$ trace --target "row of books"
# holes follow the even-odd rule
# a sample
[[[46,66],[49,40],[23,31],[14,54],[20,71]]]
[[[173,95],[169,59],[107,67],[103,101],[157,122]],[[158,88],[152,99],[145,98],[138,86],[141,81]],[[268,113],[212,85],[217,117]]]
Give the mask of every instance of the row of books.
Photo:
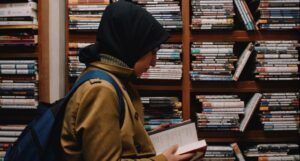
[[[0,108],[13,109],[37,109],[38,99],[38,77],[37,60],[0,60],[0,75],[1,73],[0,80]]]
[[[258,8],[255,1],[247,3],[247,1],[243,0],[224,0],[220,1],[206,0],[192,0],[191,3],[192,14],[191,17],[191,29],[196,30],[228,30],[233,29],[234,25],[234,21],[235,13],[238,13],[239,17],[242,21],[244,25],[247,30],[277,30],[296,29],[300,29],[300,13],[299,9],[300,3],[298,0],[281,1],[275,0],[263,0],[259,1]],[[256,11],[260,13],[255,17],[252,16],[252,12],[256,15]],[[252,11],[249,9],[248,5],[254,5],[249,7],[252,8],[256,8]],[[238,11],[234,11],[233,1],[235,5],[237,10]]]
[[[5,29],[10,28],[8,29],[23,28],[29,28],[36,29],[38,25],[37,14],[37,7],[38,9],[37,3],[32,1],[27,1],[29,2],[15,3],[0,3],[0,29]]]
[[[234,42],[193,42],[191,46],[191,56],[194,58],[191,62],[191,70],[190,72],[191,80],[196,81],[237,81],[249,58],[252,52],[253,44],[250,42],[245,49],[239,58],[237,53],[234,53]]]
[[[256,53],[256,68],[255,73],[256,73],[255,77],[260,80],[300,80],[299,65],[300,64],[299,57],[299,52],[298,48],[300,45],[295,39],[290,41],[256,41],[254,49]]]
[[[230,145],[210,145],[208,144],[203,160],[204,161],[235,161],[235,153]]]
[[[236,161],[234,160],[243,161],[248,160],[269,161],[300,161],[299,144],[295,143],[273,143],[263,144],[251,145],[247,145],[244,147],[240,146],[236,143],[233,143],[229,145],[212,145],[208,144],[207,147],[206,152],[203,159],[201,160],[208,161]]]
[[[238,48],[234,42],[193,42],[191,45],[191,54],[192,58],[190,75],[192,81],[237,81],[246,65],[252,53],[256,55],[256,67],[254,73],[257,80],[300,80],[299,67],[300,61],[298,60],[299,44],[297,40],[289,40],[287,41],[263,41],[249,42],[242,53],[237,53],[234,48]],[[157,62],[155,67],[151,67],[148,71],[142,74],[141,79],[155,79],[180,80],[182,77],[182,63],[181,59],[182,55],[182,44],[162,44],[160,49],[157,53]],[[79,62],[78,54],[78,50],[92,43],[69,43],[69,53],[68,57],[69,61],[69,77],[77,77],[85,67],[85,64]]]
[[[150,67],[148,71],[143,73],[140,77],[140,79],[167,79],[180,80],[182,76],[182,63],[181,59],[182,51],[182,44],[162,44],[160,49],[157,52],[157,59],[155,67]],[[78,54],[80,49],[91,44],[92,43],[69,43],[68,63],[69,69],[69,76],[72,77],[78,77],[80,74],[85,68],[85,64],[79,62],[79,58]]]
[[[300,25],[299,6],[300,2],[296,0],[282,1],[264,0],[260,1],[258,7],[253,3],[247,4],[247,1],[243,0],[224,0],[220,1],[208,0],[191,0],[191,30],[230,30],[234,28],[235,22],[235,15],[238,14],[244,25],[247,30],[256,30],[261,29],[265,30],[299,29]],[[110,2],[107,0],[85,1],[80,2],[72,0],[69,0],[69,30],[95,30],[97,29],[104,10]],[[182,23],[181,2],[177,0],[163,0],[159,1],[145,0],[133,0],[134,3],[144,8],[154,16],[162,25],[165,29],[172,30],[181,30],[183,25]],[[248,5],[253,5],[257,8],[253,11],[254,13],[259,12],[259,16],[253,17]],[[233,8],[235,3],[237,11]]]
[[[196,98],[200,103],[202,113],[197,113],[197,125],[199,129],[204,130],[222,130],[239,131],[243,132],[245,129],[261,97],[261,94],[257,93],[252,96],[252,98],[246,103],[241,100],[238,95],[196,95]]]
[[[208,129],[229,130],[239,130],[240,122],[239,122],[241,115],[244,115],[244,110],[245,106],[244,101],[243,101],[236,95],[196,95],[196,99],[201,103],[202,111],[201,113],[197,113],[198,123],[198,128],[203,129]]]
[[[158,1],[148,0],[132,0],[135,4],[139,5],[150,13],[151,13],[154,18],[167,30],[171,31],[175,31],[182,30],[183,23],[182,22],[181,4],[181,0],[162,0]]]
[[[78,57],[79,51],[80,49],[92,44],[93,43],[69,43],[69,47],[68,60],[69,71],[68,73],[69,77],[78,77],[86,67],[86,65],[85,64],[80,62],[79,59],[79,55]]]
[[[217,30],[232,29],[234,25],[234,18],[235,14],[234,9],[233,0],[224,0],[220,1],[210,0],[192,0],[191,3],[191,8],[192,12],[191,19],[191,29],[196,30],[194,29],[203,30]]]
[[[161,124],[175,124],[179,123],[183,121],[182,114],[182,104],[177,97],[141,97],[142,102],[144,107],[144,126],[147,131],[149,131],[157,127]]]
[[[100,0],[83,2],[71,0],[69,0],[69,27],[70,30],[97,30],[102,16],[103,12],[109,3],[110,3],[109,0]]]
[[[182,44],[162,44],[157,52],[156,57],[156,64],[154,67],[150,67],[147,72],[142,73],[142,74],[139,79],[159,79],[176,80],[180,80],[182,77],[182,63],[181,59],[182,51]]]
[[[29,1],[23,1],[25,2],[21,2],[15,3],[17,2],[5,3],[0,3],[0,33],[0,46],[14,46],[12,47],[21,46],[36,46],[38,42],[38,37],[36,33],[32,31],[22,31],[8,32],[5,30],[10,29],[37,29],[38,23],[37,17],[38,19],[37,12],[38,6],[37,2]]]
[[[261,0],[259,5],[258,10],[260,13],[259,20],[258,18],[257,23],[260,29],[268,30],[272,30],[277,29],[275,30],[292,29],[300,29],[300,9],[299,11],[300,1],[298,0],[279,0],[281,1],[275,0]]]
[[[284,40],[280,41],[257,41],[253,43],[251,41],[240,55],[234,48],[240,48],[239,46],[235,47],[235,42],[193,42],[191,45],[191,56],[192,56],[190,76],[192,81],[237,81],[240,76],[252,53],[256,54],[255,71],[254,69],[255,78],[259,80],[300,80],[299,63],[300,65],[299,56],[299,42],[296,40]]]
[[[299,130],[299,113],[300,115],[299,106],[299,92],[288,92],[284,93],[264,93],[262,94],[258,93],[254,94],[250,100],[246,103],[240,99],[238,95],[233,95],[229,94],[225,95],[196,95],[196,99],[200,104],[201,109],[201,113],[196,113],[197,119],[197,125],[199,129],[204,130],[221,130],[244,131],[253,114],[258,103],[260,104],[259,109],[260,113],[259,114],[261,122],[265,131],[288,131],[292,130],[296,131]]]
[[[292,92],[288,92],[284,93],[263,93],[262,99],[261,100],[259,109],[261,113],[260,114],[260,119],[265,131],[278,131],[299,130],[300,117],[299,104],[299,99],[300,97],[299,92],[290,93]]]
[[[24,130],[26,125],[0,125],[0,161],[4,161],[4,157],[6,152],[11,145],[16,141],[20,134],[21,134],[22,130]]]
[[[250,147],[244,151],[245,156],[249,158],[257,158],[258,161],[268,161],[272,160],[291,161],[298,161],[300,160],[299,145],[298,143],[283,143],[277,144],[271,143],[273,144],[260,144]]]

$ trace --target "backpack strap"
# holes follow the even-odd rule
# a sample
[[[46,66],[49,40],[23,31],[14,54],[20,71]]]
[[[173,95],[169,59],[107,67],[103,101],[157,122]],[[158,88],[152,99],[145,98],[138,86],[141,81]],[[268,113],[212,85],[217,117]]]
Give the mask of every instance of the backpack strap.
[[[97,78],[108,81],[108,82],[112,84],[116,91],[118,97],[119,107],[118,109],[120,117],[119,116],[119,120],[120,128],[121,128],[123,124],[125,115],[125,104],[123,98],[122,92],[119,86],[113,78],[106,72],[102,70],[98,69],[94,70],[92,70],[87,72],[80,77],[75,83],[71,89],[64,98],[64,99],[68,101],[69,99],[79,86],[88,80],[92,79]]]

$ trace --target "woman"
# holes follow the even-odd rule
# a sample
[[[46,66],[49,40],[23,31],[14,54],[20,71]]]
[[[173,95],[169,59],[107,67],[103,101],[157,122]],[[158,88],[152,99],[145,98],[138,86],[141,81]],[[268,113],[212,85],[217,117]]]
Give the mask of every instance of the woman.
[[[145,10],[133,4],[123,1],[119,1],[108,6],[104,13],[98,30],[96,43],[87,47],[80,51],[80,61],[87,65],[85,72],[93,69],[100,69],[109,73],[115,80],[121,88],[125,103],[126,101],[124,122],[121,129],[119,123],[118,102],[118,98],[115,90],[111,84],[103,80],[95,79],[90,80],[81,85],[73,95],[69,101],[66,109],[61,136],[61,142],[63,149],[65,161],[93,161],[116,160],[155,160],[159,161],[167,160],[172,161],[189,159],[194,154],[174,155],[178,146],[172,146],[160,155],[155,155],[155,151],[150,139],[143,127],[143,121],[142,104],[137,93],[132,87],[129,80],[133,77],[139,76],[148,69],[150,65],[154,66],[156,59],[156,52],[161,44],[166,41],[169,35],[155,19]]]

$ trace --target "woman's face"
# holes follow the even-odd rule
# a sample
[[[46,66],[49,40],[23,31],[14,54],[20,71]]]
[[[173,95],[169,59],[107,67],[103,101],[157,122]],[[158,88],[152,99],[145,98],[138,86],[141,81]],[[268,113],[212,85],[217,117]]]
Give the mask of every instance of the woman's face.
[[[148,70],[150,66],[155,66],[156,62],[156,53],[158,49],[159,48],[155,48],[155,49],[149,52],[137,61],[134,66],[134,70],[135,74],[137,77],[141,76],[142,73],[147,71]]]

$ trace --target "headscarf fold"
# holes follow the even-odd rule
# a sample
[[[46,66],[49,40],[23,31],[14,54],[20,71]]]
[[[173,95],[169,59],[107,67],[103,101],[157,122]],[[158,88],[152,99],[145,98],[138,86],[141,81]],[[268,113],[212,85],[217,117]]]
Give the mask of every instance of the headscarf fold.
[[[98,53],[103,53],[108,54],[119,59],[125,63],[132,68],[136,62],[150,51],[157,47],[161,44],[166,41],[169,35],[157,20],[148,12],[144,9],[136,5],[126,1],[122,0],[108,5],[103,14],[102,19],[99,26],[96,38],[96,43],[92,45],[86,47],[79,51],[79,57],[80,61],[88,65],[91,62],[102,59]]]

